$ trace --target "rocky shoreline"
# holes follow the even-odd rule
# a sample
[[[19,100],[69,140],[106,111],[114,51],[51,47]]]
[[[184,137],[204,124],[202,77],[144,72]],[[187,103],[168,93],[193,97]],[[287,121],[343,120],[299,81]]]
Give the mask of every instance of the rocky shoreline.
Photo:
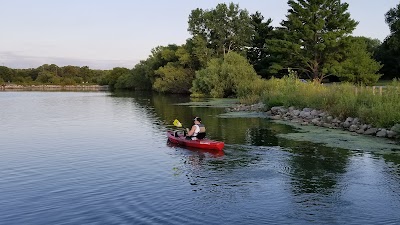
[[[242,104],[226,109],[231,112],[238,111],[261,111],[265,112],[268,118],[274,120],[280,120],[292,122],[306,126],[310,125],[335,129],[340,129],[359,134],[368,135],[379,137],[395,139],[400,139],[400,124],[397,124],[390,128],[376,128],[368,124],[363,123],[359,118],[348,117],[344,121],[325,112],[320,110],[309,108],[297,109],[293,107],[286,108],[282,106],[273,107],[268,110],[262,103],[251,105],[246,105]]]

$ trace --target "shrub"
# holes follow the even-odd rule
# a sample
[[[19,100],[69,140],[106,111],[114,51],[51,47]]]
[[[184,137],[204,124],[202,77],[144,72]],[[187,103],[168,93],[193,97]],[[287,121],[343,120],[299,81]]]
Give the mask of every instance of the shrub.
[[[245,95],[251,85],[259,78],[254,69],[249,63],[246,58],[234,52],[231,52],[225,55],[224,59],[213,59],[209,62],[207,67],[204,69],[196,72],[196,77],[193,83],[193,87],[191,88],[192,96],[202,94],[217,98],[220,97],[228,97],[233,96],[246,97],[238,95]]]

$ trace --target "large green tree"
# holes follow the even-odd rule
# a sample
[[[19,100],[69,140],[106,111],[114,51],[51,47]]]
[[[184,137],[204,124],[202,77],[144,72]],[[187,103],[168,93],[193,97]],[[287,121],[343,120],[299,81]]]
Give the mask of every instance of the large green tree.
[[[330,74],[330,70],[332,66],[342,59],[342,55],[338,54],[342,39],[352,33],[358,23],[350,18],[350,13],[347,12],[348,7],[348,3],[343,3],[339,0],[288,0],[289,9],[286,20],[281,22],[282,28],[277,29],[278,37],[267,42],[269,49],[279,59],[270,67],[271,71],[277,72],[283,69],[292,68],[297,69],[300,74],[305,74],[312,79],[320,82],[324,78]]]
[[[12,82],[14,77],[14,72],[13,70],[9,68],[4,66],[0,66],[0,78],[5,82]]]
[[[245,47],[250,46],[251,41],[254,31],[251,19],[247,10],[240,9],[238,4],[229,3],[229,5],[222,3],[217,5],[215,9],[205,10],[198,8],[191,12],[188,23],[189,25],[188,30],[194,37],[201,36],[195,40],[198,41],[205,41],[207,48],[213,49],[218,56],[221,56],[231,51],[241,52],[245,52]]]
[[[377,51],[376,56],[377,60],[381,61],[384,65],[381,71],[386,79],[399,78],[400,76],[400,3],[396,7],[392,8],[385,14],[385,18],[386,22],[389,26],[390,30],[390,34],[384,41]]]
[[[258,74],[265,78],[268,78],[268,68],[270,64],[269,60],[270,58],[266,48],[266,40],[271,38],[273,27],[270,25],[273,19],[269,19],[265,21],[263,17],[260,12],[255,12],[257,13],[251,15],[251,19],[254,30],[253,36],[251,38],[251,44],[248,48],[247,53],[247,57],[249,61],[253,66],[257,73]]]
[[[161,58],[167,62],[167,64],[160,67],[156,70],[154,72],[156,76],[155,80],[153,84],[153,89],[159,92],[180,93],[189,93],[189,90],[191,87],[192,80],[194,79],[195,70],[195,63],[194,63],[190,53],[187,48],[185,44],[175,49],[163,48],[160,53]]]
[[[372,58],[374,51],[375,45],[370,41],[372,40],[364,37],[346,37],[342,43],[346,45],[345,50],[342,55],[343,55],[344,60],[337,64],[332,67],[332,72],[338,76],[339,76],[342,81],[346,81],[351,82],[357,84],[368,85],[372,85],[376,83],[381,75],[377,73],[382,67],[379,63]]]

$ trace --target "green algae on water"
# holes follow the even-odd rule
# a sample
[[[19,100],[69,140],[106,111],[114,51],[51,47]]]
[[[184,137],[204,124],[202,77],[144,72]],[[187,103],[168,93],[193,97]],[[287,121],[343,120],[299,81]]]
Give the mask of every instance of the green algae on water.
[[[292,133],[280,134],[276,135],[279,137],[297,141],[305,141],[322,144],[328,147],[336,148],[340,148],[352,150],[356,150],[387,153],[400,152],[400,146],[394,141],[388,139],[358,134],[347,131],[336,129],[323,128],[321,127],[306,125],[308,126],[303,126],[299,124],[294,123],[285,121],[273,121],[278,123],[290,125],[296,128],[298,132]]]
[[[179,103],[175,105],[179,105],[193,107],[204,107],[223,108],[227,108],[232,107],[238,104],[239,103],[238,99],[234,99],[216,98],[209,98],[205,99],[191,99],[191,102],[183,103]]]

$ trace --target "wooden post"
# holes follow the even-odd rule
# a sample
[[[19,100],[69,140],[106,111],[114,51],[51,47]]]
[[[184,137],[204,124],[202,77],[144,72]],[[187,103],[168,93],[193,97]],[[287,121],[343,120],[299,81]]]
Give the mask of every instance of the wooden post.
[[[372,87],[373,91],[373,95],[375,95],[375,90],[376,86],[374,86]]]
[[[380,95],[382,95],[382,85],[381,87],[380,85],[379,90]]]

